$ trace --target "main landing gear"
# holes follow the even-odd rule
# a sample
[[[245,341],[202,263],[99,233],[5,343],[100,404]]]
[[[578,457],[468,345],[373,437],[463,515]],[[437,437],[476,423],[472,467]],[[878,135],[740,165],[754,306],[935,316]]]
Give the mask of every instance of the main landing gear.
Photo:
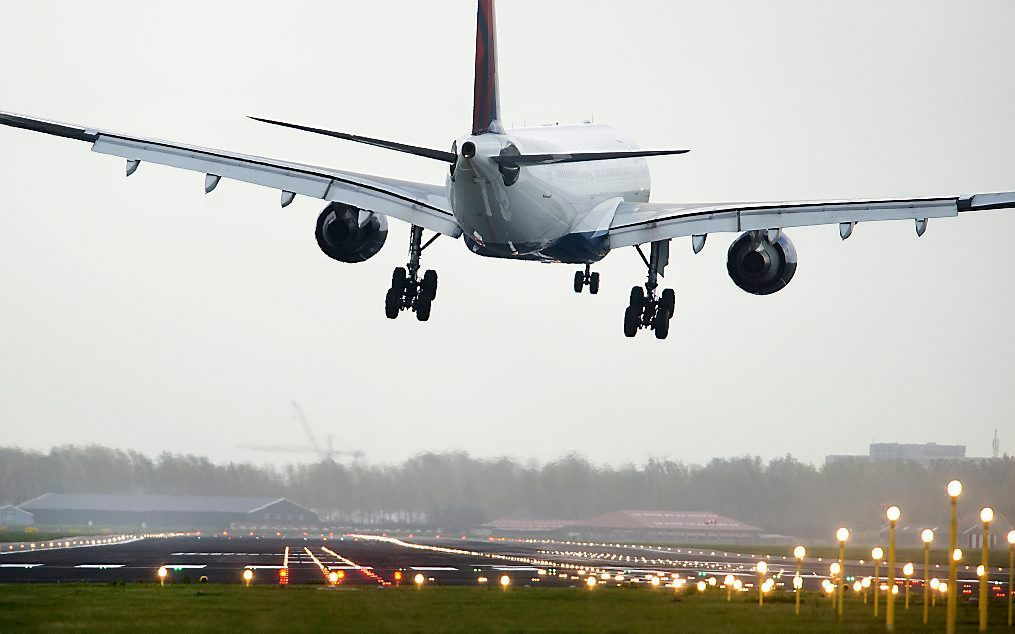
[[[666,289],[657,297],[658,277],[663,274],[669,258],[669,240],[651,242],[651,253],[647,259],[639,245],[637,249],[648,269],[647,281],[644,287],[638,286],[632,288],[629,303],[624,316],[624,333],[626,337],[633,338],[642,327],[653,330],[657,339],[665,339],[668,334],[670,320],[675,312],[675,292],[671,289]]]
[[[436,271],[428,270],[419,278],[421,252],[441,234],[437,234],[426,243],[422,244],[422,227],[412,225],[410,237],[409,262],[406,267],[395,267],[392,276],[392,283],[385,297],[385,313],[388,319],[396,319],[402,310],[413,310],[418,320],[422,322],[429,319],[433,302],[437,294],[438,277]]]
[[[591,265],[586,263],[584,271],[576,271],[574,278],[574,291],[580,294],[585,286],[589,286],[589,292],[594,295],[599,292],[600,274],[597,272],[591,272]]]

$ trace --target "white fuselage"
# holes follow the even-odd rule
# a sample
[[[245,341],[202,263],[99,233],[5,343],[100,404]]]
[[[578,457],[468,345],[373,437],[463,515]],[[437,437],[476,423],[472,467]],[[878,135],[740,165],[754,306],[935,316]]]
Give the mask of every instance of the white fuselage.
[[[491,158],[513,145],[523,155],[586,152],[630,151],[639,149],[631,139],[616,129],[601,125],[573,125],[519,129],[497,134],[493,133],[464,137],[456,142],[457,164],[447,183],[452,210],[470,248],[481,255],[512,258],[584,262],[598,260],[609,250],[607,235],[617,205],[623,202],[648,202],[650,190],[649,170],[645,158],[635,158],[522,166],[516,180],[508,186],[498,164]],[[461,148],[468,142],[474,144],[477,149],[473,158],[462,157]]]

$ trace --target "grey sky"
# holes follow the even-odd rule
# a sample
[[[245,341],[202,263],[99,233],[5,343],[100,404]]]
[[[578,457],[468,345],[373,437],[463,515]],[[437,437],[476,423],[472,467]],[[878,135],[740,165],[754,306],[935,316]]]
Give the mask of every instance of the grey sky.
[[[237,442],[302,443],[288,400],[298,399],[319,431],[378,460],[396,460],[430,448],[548,459],[572,450],[613,463],[655,456],[702,462],[714,456],[791,454],[815,462],[828,453],[864,452],[870,440],[966,442],[972,454],[986,454],[995,426],[1007,451],[1015,451],[1012,258],[1015,212],[988,212],[934,222],[919,241],[910,222],[861,225],[844,245],[834,227],[791,230],[801,263],[792,285],[777,295],[755,298],[736,289],[725,272],[725,251],[735,235],[712,235],[704,252],[693,257],[688,239],[675,241],[666,283],[677,289],[677,311],[668,341],[621,336],[622,314],[630,287],[643,281],[644,269],[632,248],[614,252],[601,265],[602,291],[596,298],[570,290],[574,267],[497,261],[471,256],[461,243],[441,238],[423,260],[442,275],[431,323],[384,319],[382,305],[391,270],[405,261],[408,227],[394,220],[386,249],[364,265],[341,265],[319,253],[312,232],[322,201],[301,199],[283,212],[276,191],[228,181],[205,197],[202,176],[148,164],[126,182],[121,160],[89,153],[87,144],[0,128],[0,297],[0,419],[3,444],[101,443],[147,451],[198,452],[220,459],[289,459],[235,449]],[[686,157],[651,159],[654,201],[776,200],[968,193],[1015,190],[1014,43],[1015,2],[618,2],[501,0],[498,7],[502,108],[507,125],[595,120],[624,128],[645,147],[690,147]],[[172,140],[409,179],[443,182],[445,168],[430,161],[257,124],[243,118],[249,113],[444,148],[470,124],[475,6],[473,0],[433,2],[7,2],[0,28],[0,109]]]

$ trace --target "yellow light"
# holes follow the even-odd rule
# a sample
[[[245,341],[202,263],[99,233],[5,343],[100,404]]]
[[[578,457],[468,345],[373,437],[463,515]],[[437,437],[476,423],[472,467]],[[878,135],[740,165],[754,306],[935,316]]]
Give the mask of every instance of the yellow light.
[[[985,569],[983,565],[981,564],[982,565],[978,565],[976,569],[976,573],[977,577],[984,577],[985,575]]]
[[[1009,544],[1015,545],[1015,530],[1011,530],[1007,535],[1007,540]]]
[[[871,554],[873,560],[878,561],[882,560],[884,556],[884,550],[880,547],[876,547],[872,549]]]
[[[897,595],[899,593],[899,589],[898,585],[893,585],[891,590],[893,595]]]
[[[484,576],[481,576],[477,578],[477,582],[481,584],[484,584],[488,582],[488,578]]]
[[[757,563],[756,568],[757,572],[764,574],[767,572],[768,568],[767,562],[762,560]]]
[[[740,579],[736,579],[735,581],[734,579],[733,585],[734,589],[738,591],[743,587],[743,583]]]
[[[962,485],[960,481],[956,480],[953,480],[948,483],[947,488],[947,492],[950,497],[955,498],[959,497],[962,492]]]
[[[339,580],[339,576],[337,572],[332,571],[328,576],[328,580],[331,585],[335,585],[337,584]]]
[[[252,581],[253,577],[253,571],[250,569],[245,569],[242,574],[243,579],[248,585]]]
[[[983,523],[989,523],[993,520],[994,516],[994,512],[992,508],[988,507],[984,507],[980,512],[980,518]]]
[[[698,592],[704,592],[707,586],[707,584],[703,581],[699,581],[696,585]]]
[[[913,563],[906,563],[903,567],[903,574],[908,577],[914,575],[914,567]]]
[[[157,574],[160,579],[165,579],[168,574],[168,569],[164,566],[162,566],[158,569]]]
[[[891,522],[897,522],[901,516],[901,510],[896,506],[892,506],[887,509],[886,514],[887,519]]]
[[[850,533],[848,529],[844,527],[840,527],[836,532],[836,537],[839,542],[845,542],[848,540]]]
[[[803,578],[798,575],[794,577],[793,582],[793,587],[798,590],[802,588],[803,582]]]
[[[939,579],[937,578],[932,578],[929,583],[930,588],[933,590],[938,590],[941,583]]]
[[[598,583],[596,577],[592,576],[589,576],[586,581],[586,584],[590,589],[595,587]]]
[[[863,587],[861,582],[859,581],[855,581],[853,585],[853,588],[854,592],[860,592]]]
[[[864,589],[869,588],[872,582],[870,577],[865,577],[861,580],[861,584]]]
[[[933,530],[929,529],[924,529],[921,534],[921,539],[924,543],[928,543],[928,544],[932,542],[934,538],[934,534]]]
[[[953,550],[952,555],[952,559],[957,562],[962,560],[962,550],[958,548],[957,548]]]
[[[941,593],[944,594],[948,592],[948,584],[945,582],[939,582],[939,584],[938,588]]]
[[[793,553],[795,558],[800,559],[805,558],[806,552],[805,547],[801,546],[795,546]]]
[[[509,586],[511,581],[509,576],[507,575],[502,575],[499,581],[501,586],[507,588],[505,587]]]
[[[829,567],[830,573],[836,576],[841,572],[841,565],[837,562],[833,562]]]
[[[727,575],[725,576],[724,581],[724,585],[728,586],[732,586],[734,582],[735,579],[733,575]]]
[[[423,574],[419,573],[417,573],[414,577],[414,583],[417,585],[421,585],[425,582],[425,578]]]

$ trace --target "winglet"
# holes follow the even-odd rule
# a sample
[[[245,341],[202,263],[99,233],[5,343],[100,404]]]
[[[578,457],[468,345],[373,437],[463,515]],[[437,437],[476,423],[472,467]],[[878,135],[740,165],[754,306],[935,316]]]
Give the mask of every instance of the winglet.
[[[477,135],[489,132],[503,132],[499,120],[499,85],[497,68],[496,26],[494,0],[478,0],[476,42],[474,95],[474,108],[472,134]]]

